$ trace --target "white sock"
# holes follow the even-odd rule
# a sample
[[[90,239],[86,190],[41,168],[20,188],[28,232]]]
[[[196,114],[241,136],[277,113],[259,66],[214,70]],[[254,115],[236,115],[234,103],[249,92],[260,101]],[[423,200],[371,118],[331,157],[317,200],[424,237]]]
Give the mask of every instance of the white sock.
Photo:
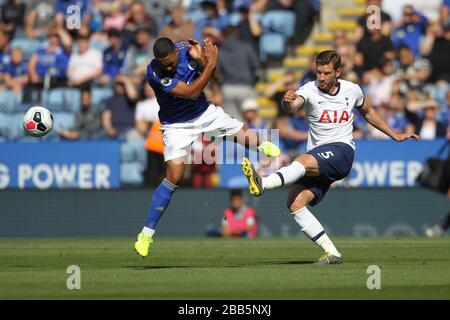
[[[153,236],[155,232],[156,231],[152,229],[145,226],[144,226],[142,230],[142,234],[143,233],[150,236],[150,237],[154,237]]]
[[[309,211],[307,207],[305,207],[292,214],[295,220],[300,227],[303,232],[314,242],[318,245],[323,248],[324,251],[340,257],[341,255],[325,232],[323,227],[313,214]]]
[[[319,237],[320,238],[316,240],[315,243],[321,247],[322,247],[325,252],[328,252],[338,257],[342,256],[341,255],[339,251],[336,248],[331,240],[325,232],[323,235]]]
[[[289,166],[284,167],[280,169],[275,173],[271,174],[263,179],[262,180],[263,189],[271,189],[279,187],[286,185],[290,185],[305,175],[305,167],[301,163],[297,161],[293,161]]]

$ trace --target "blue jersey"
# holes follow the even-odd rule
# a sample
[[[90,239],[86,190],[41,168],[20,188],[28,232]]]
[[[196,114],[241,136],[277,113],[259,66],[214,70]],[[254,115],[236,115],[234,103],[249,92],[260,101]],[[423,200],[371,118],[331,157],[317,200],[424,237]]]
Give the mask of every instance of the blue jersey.
[[[8,67],[11,63],[11,57],[12,51],[9,47],[8,49],[4,51],[0,51],[0,73],[2,73],[7,72],[8,68]]]
[[[49,69],[53,69],[52,74],[57,77],[64,77],[66,74],[68,64],[70,56],[61,46],[52,51],[48,51],[46,47],[41,48],[36,51],[37,60],[36,65],[36,71],[39,77],[43,78],[46,74]]]
[[[28,74],[28,62],[26,61],[22,61],[21,63],[17,64],[12,63],[8,66],[6,71],[10,76],[14,77],[18,77],[23,76]]]
[[[176,47],[179,49],[178,56],[178,62],[177,69],[175,74],[169,74],[159,67],[157,60],[153,59],[147,67],[147,78],[149,83],[154,90],[160,108],[159,115],[161,124],[181,123],[195,118],[199,116],[208,108],[209,104],[203,91],[196,100],[193,100],[175,96],[171,92],[176,86],[180,82],[190,83],[199,77],[199,65],[188,53],[189,50],[187,41],[175,42]]]
[[[123,43],[121,47],[117,52],[111,46],[105,50],[103,54],[103,73],[109,75],[113,79],[117,74],[121,73],[122,69],[124,65],[126,53],[126,48]]]

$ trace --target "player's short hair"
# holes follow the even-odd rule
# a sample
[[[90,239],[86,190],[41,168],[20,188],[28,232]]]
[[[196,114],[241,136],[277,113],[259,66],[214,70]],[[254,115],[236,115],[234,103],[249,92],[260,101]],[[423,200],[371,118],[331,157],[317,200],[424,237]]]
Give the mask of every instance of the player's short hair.
[[[327,50],[320,52],[317,56],[316,61],[316,65],[326,65],[330,63],[332,63],[334,70],[336,70],[342,67],[341,58],[339,54],[334,50]]]
[[[173,42],[168,38],[165,37],[157,39],[153,47],[153,51],[154,55],[157,59],[161,59],[166,57],[172,53],[176,48]]]

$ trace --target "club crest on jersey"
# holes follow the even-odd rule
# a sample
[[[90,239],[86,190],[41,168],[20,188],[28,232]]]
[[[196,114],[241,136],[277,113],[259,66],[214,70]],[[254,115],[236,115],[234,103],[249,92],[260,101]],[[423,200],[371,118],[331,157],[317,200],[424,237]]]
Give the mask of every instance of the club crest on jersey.
[[[339,113],[337,110],[331,111],[333,110],[324,110],[319,120],[319,122],[328,123],[341,123],[348,122],[349,118],[350,118],[348,112],[345,110]]]
[[[168,77],[161,79],[161,83],[162,85],[167,87],[171,85],[172,83],[172,79]]]

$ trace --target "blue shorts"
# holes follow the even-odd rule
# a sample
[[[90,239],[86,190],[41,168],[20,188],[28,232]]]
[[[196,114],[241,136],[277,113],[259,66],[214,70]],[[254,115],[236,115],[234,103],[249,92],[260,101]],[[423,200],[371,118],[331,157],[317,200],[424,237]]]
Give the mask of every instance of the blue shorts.
[[[332,183],[346,177],[350,172],[353,164],[354,156],[354,149],[347,144],[339,142],[335,143],[325,144],[312,149],[307,153],[313,156],[317,160],[319,167],[319,176],[315,177],[305,176],[294,183],[297,184],[302,185],[314,193],[315,197],[309,205],[314,206],[322,200]]]

